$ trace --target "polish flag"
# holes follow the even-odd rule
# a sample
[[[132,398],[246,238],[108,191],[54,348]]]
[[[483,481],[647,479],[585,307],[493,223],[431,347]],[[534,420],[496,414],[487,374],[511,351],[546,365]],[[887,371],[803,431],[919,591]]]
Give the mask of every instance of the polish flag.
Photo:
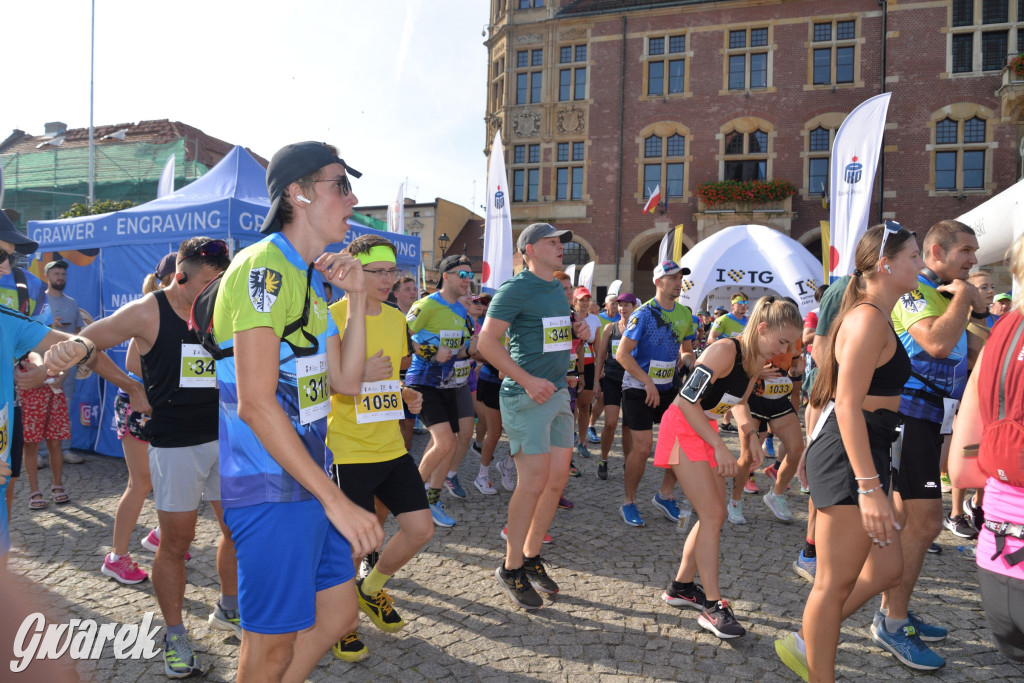
[[[657,207],[661,200],[660,193],[660,185],[658,185],[651,194],[649,199],[643,209],[642,213],[647,213],[653,211]]]

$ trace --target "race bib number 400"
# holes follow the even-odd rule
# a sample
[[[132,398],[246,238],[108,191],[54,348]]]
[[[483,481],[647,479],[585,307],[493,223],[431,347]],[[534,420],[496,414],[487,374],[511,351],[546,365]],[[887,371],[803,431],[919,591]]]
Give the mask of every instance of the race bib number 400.
[[[543,353],[571,350],[572,341],[570,316],[554,316],[542,318],[543,330]]]
[[[675,368],[675,361],[666,361],[650,360],[649,375],[656,384],[670,384],[674,376]]]
[[[361,424],[404,419],[404,410],[400,393],[401,390],[399,380],[388,380],[379,382],[363,382],[360,393],[355,399],[356,423]]]
[[[211,355],[199,344],[183,344],[181,346],[181,366],[179,384],[179,388],[217,388],[215,368],[215,362]]]
[[[299,418],[301,424],[306,425],[326,417],[329,412],[330,390],[327,369],[327,356],[324,352],[312,356],[296,358],[296,376],[299,404]]]

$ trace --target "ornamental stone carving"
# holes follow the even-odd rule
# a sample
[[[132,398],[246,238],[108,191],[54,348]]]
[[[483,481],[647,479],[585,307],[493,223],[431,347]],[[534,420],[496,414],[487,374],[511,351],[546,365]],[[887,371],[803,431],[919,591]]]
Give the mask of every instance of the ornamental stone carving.
[[[570,106],[557,112],[556,119],[556,128],[558,134],[582,134],[585,130],[585,116],[583,110],[574,106]]]
[[[539,33],[530,33],[528,34],[522,34],[517,36],[515,41],[517,45],[525,45],[541,43],[544,37]]]
[[[563,41],[572,41],[587,39],[587,31],[579,28],[574,28],[561,33],[560,32],[559,39]]]
[[[514,132],[517,137],[532,137],[536,135],[540,132],[541,117],[539,112],[527,110],[516,114],[513,118],[513,126]]]

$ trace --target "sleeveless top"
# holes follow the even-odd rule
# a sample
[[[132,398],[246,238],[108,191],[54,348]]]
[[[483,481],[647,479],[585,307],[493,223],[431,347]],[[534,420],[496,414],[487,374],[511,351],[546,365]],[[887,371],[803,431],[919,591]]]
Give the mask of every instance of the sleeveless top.
[[[735,338],[728,338],[735,346],[735,356],[734,365],[730,373],[723,377],[716,379],[708,386],[700,400],[700,405],[709,416],[723,414],[734,405],[738,404],[749,384],[750,380],[743,367],[741,346],[739,340]]]
[[[612,327],[609,338],[609,345],[604,367],[604,376],[614,379],[622,380],[625,370],[618,362],[615,357],[615,352],[622,337],[622,333],[619,329],[618,322],[615,322]]]
[[[202,348],[195,332],[188,329],[187,322],[178,316],[167,299],[165,291],[160,290],[154,293],[159,308],[159,327],[154,344],[148,353],[140,356],[144,385],[153,413],[142,432],[153,446],[168,448],[189,447],[218,440],[219,395],[212,359]]]
[[[888,397],[901,395],[911,374],[911,361],[906,349],[893,328],[891,328],[896,339],[896,349],[892,357],[884,364],[876,368],[873,373],[867,394],[871,396]],[[870,305],[886,316],[885,312],[869,302],[865,302],[861,305]],[[838,375],[838,362],[836,368]]]

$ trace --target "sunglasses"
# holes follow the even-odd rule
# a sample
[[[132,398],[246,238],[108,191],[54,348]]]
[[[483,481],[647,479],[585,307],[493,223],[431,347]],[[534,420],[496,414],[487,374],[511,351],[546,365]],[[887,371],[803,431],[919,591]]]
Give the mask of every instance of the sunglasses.
[[[474,271],[469,271],[461,269],[457,271],[445,271],[448,272],[455,272],[460,279],[470,279],[474,277]]]
[[[885,221],[878,258],[880,260],[884,255],[884,250],[890,235],[895,235],[905,228],[895,221]],[[880,271],[882,267],[880,264],[877,269]]]
[[[0,262],[5,261],[6,261],[10,258],[12,254],[3,249],[0,249]]]
[[[746,300],[737,300],[732,302],[733,304],[742,305],[748,305],[750,301]]]
[[[313,181],[314,182],[327,182],[334,183],[337,190],[340,193],[344,196],[348,196],[352,189],[348,176],[341,176],[335,179],[325,179]]]
[[[219,259],[228,257],[229,252],[228,247],[225,241],[221,240],[212,240],[203,244],[181,259],[181,262],[196,257]]]

